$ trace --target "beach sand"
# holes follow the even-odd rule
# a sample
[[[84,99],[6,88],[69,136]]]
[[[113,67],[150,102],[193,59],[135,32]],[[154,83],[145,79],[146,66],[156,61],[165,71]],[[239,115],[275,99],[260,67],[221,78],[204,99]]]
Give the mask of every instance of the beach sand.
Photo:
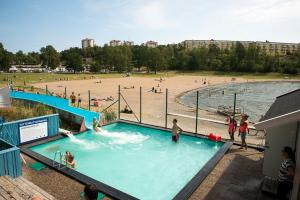
[[[65,81],[33,84],[35,87],[44,88],[48,86],[49,91],[62,95],[66,86],[68,98],[73,90],[76,95],[80,93],[82,100],[82,107],[87,108],[88,103],[88,90],[90,90],[91,98],[95,98],[104,99],[111,96],[116,100],[118,99],[118,85],[121,85],[121,93],[132,109],[136,114],[138,119],[140,115],[140,87],[142,87],[142,122],[159,126],[165,126],[165,121],[166,87],[168,90],[168,113],[179,113],[185,115],[195,116],[195,109],[183,105],[178,101],[178,97],[186,92],[205,87],[221,84],[226,84],[232,82],[246,82],[246,79],[240,78],[225,77],[209,76],[200,76],[181,75],[172,77],[162,77],[163,81],[159,81],[159,78],[141,77],[127,77],[83,80]],[[198,133],[207,135],[211,133],[222,136],[222,138],[229,138],[226,125],[200,120],[198,122]],[[173,118],[177,118],[179,126],[186,131],[195,132],[195,119],[168,115],[168,127],[171,127]],[[213,112],[199,109],[199,117],[217,120],[225,122],[226,117]],[[259,134],[259,136],[254,136],[256,131],[252,131],[247,141],[250,143],[260,145],[264,143],[263,136]],[[100,107],[96,107],[92,106],[91,109],[99,112],[111,104],[114,101],[101,101]],[[120,118],[134,121],[138,121],[133,114],[122,114]],[[125,107],[125,102],[121,97],[121,109]],[[154,87],[160,93],[148,92]],[[117,102],[112,108],[117,111]],[[235,140],[240,141],[237,135]],[[207,84],[202,84],[205,79]],[[220,98],[220,105],[222,105],[222,101]]]

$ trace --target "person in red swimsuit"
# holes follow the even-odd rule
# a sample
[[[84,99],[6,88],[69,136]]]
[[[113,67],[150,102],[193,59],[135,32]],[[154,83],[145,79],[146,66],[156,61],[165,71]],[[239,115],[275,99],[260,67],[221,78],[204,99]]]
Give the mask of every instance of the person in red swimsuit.
[[[228,125],[228,132],[231,140],[234,141],[234,134],[236,130],[237,126],[237,121],[235,120],[233,115],[232,115],[227,119]]]
[[[248,121],[247,121],[249,116],[245,114],[246,115],[243,115],[240,123],[239,132],[239,136],[241,136],[241,139],[242,143],[240,149],[243,149],[244,146],[246,151],[247,149],[246,136],[247,132],[249,135]]]

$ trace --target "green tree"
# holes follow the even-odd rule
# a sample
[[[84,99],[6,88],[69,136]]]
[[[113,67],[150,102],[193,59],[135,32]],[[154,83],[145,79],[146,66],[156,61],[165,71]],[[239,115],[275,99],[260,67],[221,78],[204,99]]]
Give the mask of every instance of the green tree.
[[[83,65],[82,60],[82,56],[77,52],[72,52],[71,50],[71,52],[67,54],[65,59],[65,63],[67,70],[75,72],[73,73],[75,74],[77,72],[83,71],[84,69],[82,63]]]
[[[50,69],[54,69],[59,66],[60,62],[60,55],[53,46],[49,45],[45,47],[42,47],[40,50],[40,58],[42,62],[42,66],[52,68]]]

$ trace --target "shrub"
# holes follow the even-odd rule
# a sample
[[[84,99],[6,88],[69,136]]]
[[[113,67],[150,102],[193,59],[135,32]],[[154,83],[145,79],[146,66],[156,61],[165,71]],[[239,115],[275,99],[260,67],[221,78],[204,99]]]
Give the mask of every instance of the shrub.
[[[104,111],[103,114],[103,122],[107,122],[105,123],[113,121],[117,119],[117,115],[115,111],[111,109],[108,109]]]

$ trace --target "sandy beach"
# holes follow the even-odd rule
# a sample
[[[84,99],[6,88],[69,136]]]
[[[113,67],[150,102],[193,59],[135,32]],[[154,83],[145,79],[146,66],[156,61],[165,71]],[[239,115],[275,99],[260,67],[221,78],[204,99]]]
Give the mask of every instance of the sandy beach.
[[[47,84],[49,91],[62,95],[66,86],[68,98],[73,90],[76,96],[79,92],[83,101],[81,106],[87,108],[88,103],[88,90],[90,90],[91,98],[105,99],[111,96],[117,101],[118,95],[118,85],[121,85],[121,93],[139,119],[140,113],[140,87],[142,87],[142,122],[159,126],[165,126],[165,98],[166,87],[168,90],[168,113],[177,113],[185,115],[195,116],[195,109],[183,105],[178,101],[178,97],[188,91],[219,84],[224,84],[233,82],[232,77],[200,76],[182,76],[166,77],[168,78],[162,77],[163,81],[159,81],[157,78],[143,77],[127,77],[100,79],[79,80],[69,81],[63,81],[33,84],[36,87],[45,88]],[[207,135],[210,133],[214,133],[228,139],[227,126],[222,124],[214,123],[208,121],[198,120],[198,133]],[[195,119],[168,115],[168,127],[171,127],[171,122],[173,118],[177,118],[181,127],[186,131],[195,132]],[[218,115],[217,113],[199,109],[199,117],[222,121],[226,120],[225,116]],[[248,138],[248,142],[251,143],[260,145],[264,142],[262,136],[254,136],[255,131],[252,131],[252,133]],[[99,107],[92,106],[92,109],[99,112],[111,104],[114,101],[108,101],[102,100]],[[130,120],[137,121],[133,114],[125,114],[121,113],[121,118]],[[235,78],[234,82],[245,82],[248,80],[241,78]],[[121,109],[125,107],[125,102],[121,97]],[[150,92],[153,86],[160,93]],[[117,111],[117,104],[111,107]],[[236,135],[236,140],[240,142],[240,140]],[[206,84],[202,83],[206,80]]]

